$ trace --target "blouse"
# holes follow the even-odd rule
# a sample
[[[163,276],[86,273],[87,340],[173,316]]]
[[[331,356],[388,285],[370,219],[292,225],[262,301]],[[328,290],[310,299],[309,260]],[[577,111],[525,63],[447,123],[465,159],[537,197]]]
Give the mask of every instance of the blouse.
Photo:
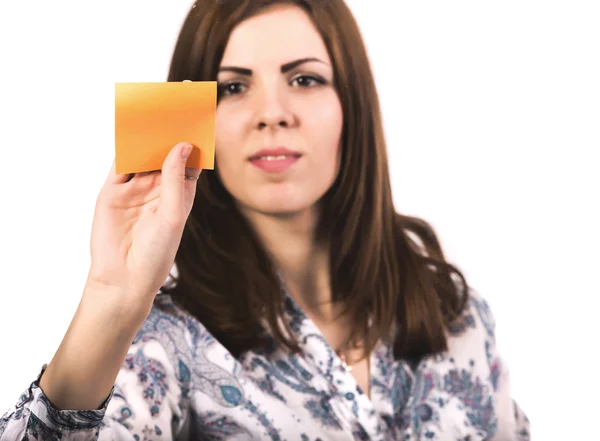
[[[313,322],[290,296],[286,294],[284,316],[300,345],[301,353],[292,354],[274,345],[246,352],[236,359],[199,321],[176,305],[168,294],[157,295],[151,312],[134,339],[109,396],[98,410],[56,410],[38,385],[46,365],[14,405],[0,420],[0,441],[32,440],[45,441],[110,441],[212,440],[333,441],[490,440],[505,441],[530,439],[530,421],[510,394],[508,370],[496,348],[493,316],[487,301],[471,290],[468,306],[458,323],[448,330],[448,351],[425,357],[417,363],[394,359],[391,344],[380,343],[370,356],[370,397],[365,394]]]

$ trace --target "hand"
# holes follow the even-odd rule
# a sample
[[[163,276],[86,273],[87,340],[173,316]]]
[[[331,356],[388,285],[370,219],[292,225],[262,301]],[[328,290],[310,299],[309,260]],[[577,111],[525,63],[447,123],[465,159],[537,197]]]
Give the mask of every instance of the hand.
[[[179,143],[172,149],[163,163],[162,170],[136,174],[130,180],[128,175],[116,175],[114,162],[109,175],[97,198],[91,236],[91,264],[87,285],[95,287],[90,292],[103,292],[106,296],[101,303],[108,301],[115,307],[149,312],[154,297],[168,276],[181,240],[184,227],[192,207],[196,190],[196,182],[201,170],[186,168],[186,162],[193,147],[187,143]]]

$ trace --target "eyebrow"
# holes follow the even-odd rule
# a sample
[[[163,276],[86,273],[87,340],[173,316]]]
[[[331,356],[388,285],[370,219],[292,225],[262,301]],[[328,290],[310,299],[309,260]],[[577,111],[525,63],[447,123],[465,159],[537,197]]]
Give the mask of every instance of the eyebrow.
[[[281,66],[281,73],[286,73],[298,66],[305,63],[310,62],[316,62],[328,64],[318,58],[310,57],[300,59],[286,63]],[[242,75],[248,76],[252,76],[252,69],[230,66],[219,67],[219,72],[233,72]]]

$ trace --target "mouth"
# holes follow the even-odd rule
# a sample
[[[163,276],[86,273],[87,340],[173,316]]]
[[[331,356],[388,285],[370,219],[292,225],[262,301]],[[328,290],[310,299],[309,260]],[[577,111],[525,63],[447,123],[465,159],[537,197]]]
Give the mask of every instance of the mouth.
[[[297,159],[303,156],[299,153],[283,147],[276,147],[278,148],[267,149],[263,149],[257,152],[247,159],[252,162],[260,160],[263,161],[280,161],[292,158]]]
[[[299,153],[282,147],[272,149],[264,149],[257,152],[250,157],[248,159],[251,164],[266,173],[282,173],[290,168],[303,156]]]
[[[249,159],[251,162],[254,161],[262,160],[271,161],[277,161],[284,160],[290,158],[300,158],[301,155],[297,154],[292,154],[294,155],[278,155],[276,156],[272,155],[254,156]]]

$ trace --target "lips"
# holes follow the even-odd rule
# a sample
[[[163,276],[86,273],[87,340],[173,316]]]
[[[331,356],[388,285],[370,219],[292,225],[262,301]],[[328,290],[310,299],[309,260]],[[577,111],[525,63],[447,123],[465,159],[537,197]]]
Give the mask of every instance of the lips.
[[[249,160],[251,164],[266,173],[282,173],[286,171],[296,163],[302,155],[301,154],[282,147],[267,149],[263,149],[257,152],[250,157]]]
[[[250,159],[251,161],[262,160],[272,161],[283,160],[290,157],[299,157],[299,155],[276,155],[278,156],[272,155],[267,155],[263,156],[260,156],[254,157]]]
[[[259,151],[252,155],[249,159],[250,161],[263,160],[272,161],[283,160],[289,157],[296,158],[300,158],[301,154],[283,147],[278,147],[276,148],[271,148],[263,149]]]

